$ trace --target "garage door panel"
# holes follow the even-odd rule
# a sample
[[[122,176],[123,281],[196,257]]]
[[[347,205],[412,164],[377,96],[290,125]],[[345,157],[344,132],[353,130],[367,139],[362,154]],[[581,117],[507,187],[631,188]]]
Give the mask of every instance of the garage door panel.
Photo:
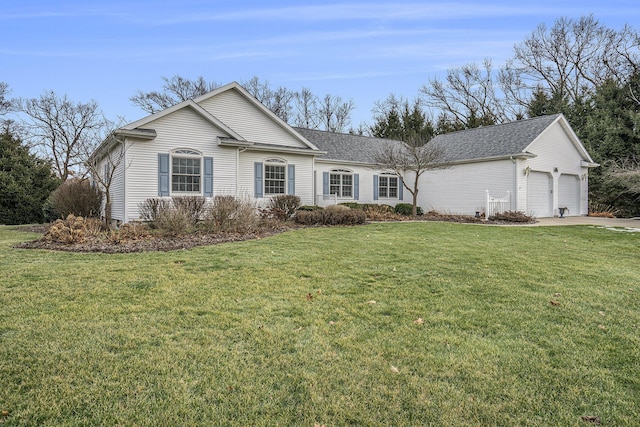
[[[569,210],[568,215],[580,215],[580,180],[577,175],[561,174],[558,183],[558,207],[567,207]]]
[[[553,216],[552,209],[552,181],[550,173],[531,171],[527,179],[527,210],[529,214],[538,217],[549,217]]]

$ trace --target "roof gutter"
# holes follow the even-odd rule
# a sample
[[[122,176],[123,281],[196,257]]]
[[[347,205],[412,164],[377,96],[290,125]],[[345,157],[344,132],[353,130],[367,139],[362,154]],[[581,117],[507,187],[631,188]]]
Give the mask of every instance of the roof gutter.
[[[581,167],[592,168],[599,167],[600,165],[600,164],[593,162],[586,161],[582,160],[581,163]]]

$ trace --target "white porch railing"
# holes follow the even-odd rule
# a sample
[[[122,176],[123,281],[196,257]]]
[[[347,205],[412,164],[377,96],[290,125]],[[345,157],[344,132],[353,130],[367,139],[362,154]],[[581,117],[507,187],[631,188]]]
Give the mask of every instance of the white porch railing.
[[[489,190],[486,190],[486,198],[485,215],[485,219],[488,219],[490,216],[498,214],[506,211],[511,210],[510,201],[510,191],[507,191],[506,195],[503,198],[493,197],[490,195]]]
[[[332,204],[337,205],[338,203],[338,199],[337,194],[317,194],[316,197],[316,205],[324,207]]]

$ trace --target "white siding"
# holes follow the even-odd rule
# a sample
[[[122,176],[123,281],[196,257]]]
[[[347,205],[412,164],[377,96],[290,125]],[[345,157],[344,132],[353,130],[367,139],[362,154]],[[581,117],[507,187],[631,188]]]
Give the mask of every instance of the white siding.
[[[126,159],[119,153],[119,145],[115,151],[111,151],[109,154],[99,161],[95,173],[99,174],[101,180],[94,180],[95,183],[102,192],[106,189],[102,186],[101,181],[105,183],[108,178],[105,174],[105,167],[110,168],[109,164],[117,164],[116,170],[109,185],[109,191],[112,205],[111,212],[112,219],[122,221],[124,220],[125,212],[124,187],[124,167]],[[104,211],[106,200],[103,196],[102,209],[101,215],[104,215]]]
[[[269,159],[279,159],[285,161],[288,165],[292,164],[295,165],[295,195],[300,197],[302,205],[313,205],[313,158],[310,156],[279,153],[273,153],[253,151],[246,151],[241,153],[239,157],[238,182],[238,196],[255,199],[255,185],[254,164],[257,162],[264,162]],[[264,205],[269,196],[257,200],[259,205]]]
[[[308,148],[300,140],[296,138],[260,109],[235,90],[228,90],[205,100],[200,103],[202,107],[250,142],[296,147]]]
[[[575,211],[571,210],[570,215],[586,215],[588,211],[588,168],[581,166],[582,156],[560,124],[556,122],[542,133],[539,138],[527,147],[527,151],[537,156],[526,161],[526,165],[533,171],[550,173],[553,178],[553,194],[552,199],[553,215],[558,215],[558,208],[562,203],[563,197],[559,183],[561,174],[573,175],[578,178],[578,194],[579,201]]]
[[[443,213],[474,215],[477,210],[483,211],[486,201],[486,189],[494,197],[504,197],[508,191],[511,192],[511,207],[515,210],[514,179],[514,163],[509,160],[497,161],[456,165],[449,168],[424,172],[421,178],[418,199],[418,204],[426,212],[433,210]]]
[[[196,150],[202,153],[202,157],[209,156],[213,157],[214,174],[213,179],[214,194],[236,194],[236,149],[217,146],[217,137],[223,137],[228,136],[189,108],[184,108],[145,125],[146,128],[156,129],[157,137],[151,141],[137,141],[131,144],[127,151],[126,220],[133,220],[139,218],[138,205],[149,198],[158,197],[158,153],[168,153],[172,150],[182,148]]]
[[[112,209],[111,214],[114,220],[124,221],[125,217],[125,179],[126,151],[123,158],[122,157],[118,164],[110,185]]]
[[[337,203],[350,202],[354,202],[366,204],[385,204],[393,206],[404,201],[397,198],[380,198],[374,201],[373,182],[373,176],[386,172],[372,167],[348,165],[339,165],[331,163],[322,162],[321,160],[316,160],[315,167],[316,172],[315,177],[315,191],[316,205],[324,206]],[[339,198],[333,198],[333,196],[325,200],[323,196],[323,172],[330,172],[335,169],[349,170],[354,174],[358,174],[359,178],[359,197],[357,201],[353,197]],[[405,189],[403,189],[404,200],[411,200],[411,194]]]

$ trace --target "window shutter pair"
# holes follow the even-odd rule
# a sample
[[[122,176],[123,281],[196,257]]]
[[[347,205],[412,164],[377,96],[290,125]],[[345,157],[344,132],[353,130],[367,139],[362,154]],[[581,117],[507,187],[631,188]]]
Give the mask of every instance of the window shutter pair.
[[[259,198],[264,197],[263,180],[263,162],[254,162],[254,197]],[[287,194],[294,195],[295,193],[295,165],[290,163],[287,167]]]
[[[379,176],[374,174],[373,179],[373,186],[374,190],[373,199],[378,201],[379,197]],[[398,198],[401,202],[403,199],[403,181],[398,175]]]
[[[359,174],[353,174],[353,200],[359,200]],[[323,196],[329,196],[330,191],[329,182],[329,172],[323,172]]]
[[[170,177],[169,154],[158,154],[158,196],[162,197],[166,197],[170,195]],[[204,171],[203,178],[204,184],[203,193],[204,197],[213,197],[213,157],[203,157],[204,165]]]

